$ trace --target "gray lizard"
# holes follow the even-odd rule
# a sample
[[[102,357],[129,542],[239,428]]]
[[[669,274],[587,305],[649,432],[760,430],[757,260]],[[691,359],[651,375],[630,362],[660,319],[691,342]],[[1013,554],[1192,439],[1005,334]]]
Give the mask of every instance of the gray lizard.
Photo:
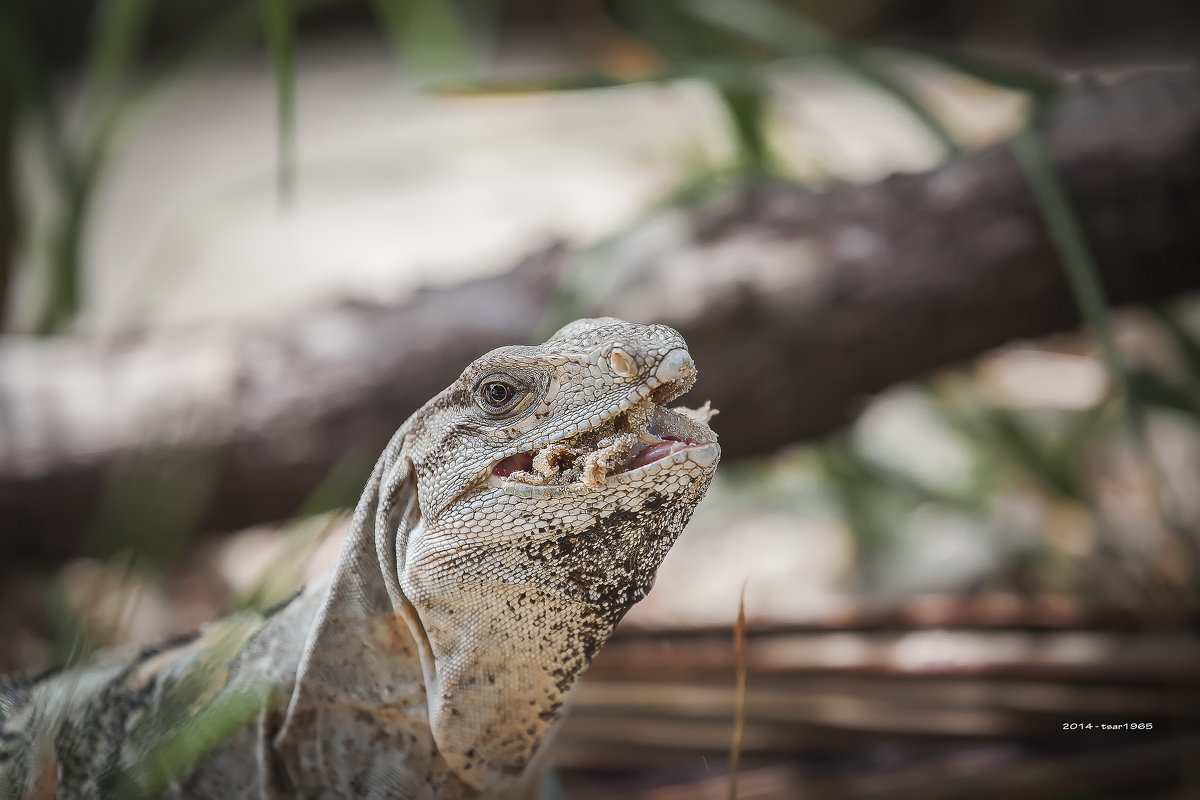
[[[268,798],[301,797],[500,798],[532,796],[572,688],[624,613],[650,590],[658,567],[708,487],[721,452],[707,423],[713,411],[664,408],[694,384],[695,368],[682,337],[671,328],[606,318],[571,322],[541,346],[502,347],[483,356],[400,427],[376,464],[359,503],[337,567],[273,613],[229,617],[181,640],[7,687],[0,695],[0,798],[155,797]]]

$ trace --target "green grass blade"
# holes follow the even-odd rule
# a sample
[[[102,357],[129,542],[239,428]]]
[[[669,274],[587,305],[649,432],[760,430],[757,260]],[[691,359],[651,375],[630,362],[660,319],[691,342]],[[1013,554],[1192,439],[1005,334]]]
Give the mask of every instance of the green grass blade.
[[[762,177],[770,173],[770,159],[766,131],[766,116],[769,105],[769,90],[757,77],[747,70],[742,76],[714,82],[730,121],[742,174],[750,178]]]
[[[765,0],[743,0],[737,3],[729,3],[722,0],[693,0],[684,6],[690,14],[713,25],[736,33],[769,46],[780,54],[795,56],[824,54],[835,48],[839,42],[834,36],[801,14],[783,8]]]
[[[1193,386],[1200,386],[1200,341],[1184,321],[1176,309],[1159,308],[1154,310],[1154,318],[1179,355],[1188,373],[1188,382]]]
[[[296,171],[295,134],[295,99],[296,69],[294,47],[294,11],[290,0],[262,0],[263,24],[271,55],[276,89],[277,146],[277,182],[278,196],[281,203],[289,201],[293,195]]]
[[[893,546],[893,529],[890,523],[880,519],[877,509],[881,496],[868,475],[864,473],[858,454],[844,435],[834,435],[814,448],[822,482],[828,495],[844,523],[853,543],[855,567],[860,590],[869,591],[876,583],[887,553]]]
[[[583,91],[616,87],[638,83],[664,81],[676,77],[681,77],[682,73],[655,72],[636,77],[614,75],[597,71],[570,74],[559,77],[518,78],[497,80],[445,81],[430,85],[428,89],[439,94],[450,95],[493,95]]]
[[[913,92],[881,65],[878,57],[871,52],[857,47],[846,46],[839,48],[833,56],[863,81],[872,85],[886,94],[919,122],[948,154],[958,154],[961,149],[953,133],[929,107]]]
[[[657,0],[651,3],[640,0],[625,0],[619,7],[633,33],[643,42],[666,61],[678,64],[685,64],[700,61],[727,60],[734,55],[726,43],[714,38],[712,27],[704,24],[689,2],[678,0]]]
[[[153,0],[105,0],[95,6],[91,39],[84,72],[84,99],[96,111],[115,99],[140,53],[146,27],[154,6]]]
[[[120,95],[140,54],[146,27],[153,8],[153,0],[107,0],[96,7],[83,81],[84,106],[88,113],[79,157],[65,151],[57,174],[64,205],[50,259],[46,298],[36,324],[37,333],[47,334],[58,331],[75,316],[82,304],[82,239],[96,179],[105,161],[112,130],[111,119],[121,104]]]
[[[216,55],[253,40],[260,28],[260,10],[253,3],[237,7],[223,16],[177,51],[169,54],[150,66],[135,80],[129,82],[120,101],[111,105],[93,126],[79,156],[66,153],[61,178],[65,205],[51,253],[50,289],[36,324],[36,331],[44,335],[58,331],[76,314],[81,302],[80,276],[82,259],[82,240],[89,219],[94,191],[107,165],[114,141],[128,119],[155,95],[167,89],[181,74]],[[295,0],[291,8],[298,12],[332,4],[338,0]],[[287,187],[290,169],[281,167],[281,187]],[[281,127],[281,140],[291,142],[290,128]],[[281,163],[290,164],[292,159],[284,157]],[[286,146],[280,154],[290,152]]]
[[[1142,406],[1162,408],[1200,417],[1200,408],[1195,397],[1184,387],[1176,385],[1163,376],[1149,369],[1139,367],[1135,367],[1130,370],[1128,378],[1132,397]]]
[[[9,292],[15,282],[15,271],[21,246],[23,224],[22,205],[18,198],[17,161],[18,128],[21,123],[23,101],[20,70],[23,53],[19,52],[21,37],[8,9],[0,9],[0,333],[6,328]]]
[[[202,31],[182,44],[179,48],[166,54],[145,69],[140,79],[130,87],[126,105],[142,103],[167,89],[184,74],[217,56],[253,42],[262,30],[263,10],[253,3],[236,5],[213,21]],[[291,0],[290,6],[296,17],[308,12],[340,3],[342,0]]]
[[[1059,253],[1068,281],[1086,325],[1100,346],[1103,357],[1115,380],[1121,385],[1125,385],[1125,371],[1122,358],[1118,350],[1108,304],[1095,262],[1058,177],[1053,163],[1033,125],[1027,124],[1021,128],[1012,140],[1012,148],[1026,177],[1051,238]]]

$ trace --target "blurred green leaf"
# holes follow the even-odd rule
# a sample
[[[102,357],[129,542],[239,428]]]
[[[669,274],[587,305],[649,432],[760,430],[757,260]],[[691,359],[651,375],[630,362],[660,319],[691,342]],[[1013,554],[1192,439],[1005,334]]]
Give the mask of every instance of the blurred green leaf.
[[[747,71],[740,79],[716,81],[716,87],[730,120],[739,159],[739,166],[743,175],[753,178],[765,176],[771,172],[766,132],[766,117],[769,104],[769,90],[758,77]]]
[[[1154,317],[1160,328],[1167,337],[1180,357],[1188,374],[1189,383],[1193,386],[1200,386],[1200,343],[1195,334],[1184,321],[1176,309],[1157,308],[1154,312]]]
[[[898,104],[909,112],[933,137],[949,155],[958,153],[961,149],[953,133],[929,107],[901,82],[895,78],[874,53],[860,48],[841,47],[835,57],[863,80],[887,94]]]
[[[458,82],[440,82],[429,87],[436,93],[448,95],[490,95],[582,91],[609,88],[643,82],[655,82],[669,80],[675,77],[682,77],[684,73],[670,72],[658,72],[640,77],[620,76],[604,72],[592,71],[557,77],[545,77],[522,79],[466,81]]]
[[[108,114],[102,121],[78,157],[67,155],[60,176],[61,209],[52,240],[46,296],[36,326],[37,333],[44,335],[57,332],[75,317],[82,304],[82,246],[90,214],[94,190],[107,160],[116,131],[117,114]]]
[[[205,631],[204,650],[184,667],[176,682],[168,685],[160,702],[145,713],[138,715],[125,736],[143,756],[108,778],[116,787],[109,797],[125,800],[140,800],[161,796],[171,783],[188,774],[202,759],[268,709],[281,707],[284,699],[277,687],[266,678],[247,674],[235,675],[231,668],[239,651],[263,623],[258,614],[243,612],[210,625]]]
[[[826,488],[851,534],[854,543],[856,568],[861,588],[876,585],[879,573],[893,544],[894,526],[878,512],[883,498],[863,467],[862,460],[844,435],[835,435],[816,447],[817,463]]]
[[[473,48],[454,3],[443,0],[371,0],[399,56],[416,82],[420,84],[432,84],[460,79],[464,76],[477,74],[478,69]]]
[[[1077,464],[1071,461],[1068,454],[1056,452],[1040,439],[1029,429],[1024,415],[999,407],[988,407],[982,410],[980,420],[998,448],[1009,456],[1045,488],[1065,498],[1085,504],[1089,503],[1088,493],[1082,482]]]
[[[294,47],[294,11],[290,0],[261,0],[262,4],[264,29],[271,54],[276,87],[277,142],[277,163],[278,195],[281,202],[290,200],[294,190],[296,164],[295,141],[295,97],[296,71]]]
[[[82,302],[80,276],[82,265],[82,243],[90,217],[93,194],[108,163],[113,145],[127,121],[154,97],[167,89],[180,75],[217,54],[253,40],[262,29],[261,10],[255,3],[238,4],[176,49],[122,82],[122,92],[97,109],[94,118],[86,125],[77,145],[52,148],[61,206],[52,239],[46,297],[36,323],[36,332],[46,334],[56,332],[76,315]],[[289,185],[287,149],[292,135],[280,127],[281,153],[280,182],[281,191]],[[292,0],[295,13],[335,3],[340,0]]]
[[[1081,314],[1099,344],[1106,363],[1115,381],[1124,385],[1125,373],[1122,358],[1117,347],[1109,307],[1095,262],[1058,178],[1054,164],[1042,143],[1040,135],[1031,123],[1022,127],[1014,137],[1011,145],[1033,193],[1044,222],[1058,252]]]
[[[72,665],[85,660],[98,649],[99,643],[95,634],[87,620],[79,614],[69,601],[61,578],[56,577],[47,583],[42,606],[45,614],[47,627],[54,655],[53,664]]]
[[[217,462],[213,456],[172,453],[142,453],[131,456],[117,466],[108,477],[91,527],[84,541],[84,555],[105,559],[123,552],[133,553],[139,565],[162,571],[170,566],[196,529],[217,473]]]
[[[720,0],[691,0],[683,6],[692,14],[711,23],[771,46],[777,54],[790,56],[826,55],[839,47],[837,38],[803,15],[765,0],[741,0],[735,4]]]
[[[0,4],[0,80],[10,87],[17,112],[28,116],[37,133],[34,140],[43,150],[48,161],[51,175],[59,177],[66,162],[66,144],[63,135],[61,117],[48,66],[40,54],[32,48],[27,21],[9,5]],[[14,118],[9,123],[15,125],[21,120]]]
[[[641,0],[626,0],[620,5],[634,33],[672,64],[685,65],[687,71],[700,77],[706,77],[705,70],[708,65],[737,63],[744,60],[743,55],[730,47],[730,42],[717,35],[711,26],[703,24],[688,0],[656,0],[652,3]]]
[[[84,71],[84,96],[92,111],[102,113],[101,109],[114,101],[121,91],[131,69],[140,55],[146,28],[155,4],[154,0],[102,0],[94,6],[92,38]]]
[[[750,54],[739,52],[727,38],[722,38],[688,0],[663,0],[654,3],[630,2],[623,4],[636,32],[656,50],[662,53],[680,75],[689,75],[706,80],[714,87],[728,117],[738,159],[738,166],[744,176],[758,178],[770,172],[766,127],[770,101],[770,86],[752,65],[755,60]]]
[[[1081,464],[1091,449],[1118,431],[1121,423],[1118,397],[1110,391],[1091,407],[1078,411],[1063,413],[1060,421],[1057,440],[1052,446],[1058,459],[1075,464]]]
[[[1140,367],[1134,367],[1129,370],[1127,379],[1130,391],[1134,400],[1141,405],[1162,408],[1194,415],[1200,413],[1194,397],[1183,388],[1173,384],[1156,372]]]
[[[24,47],[22,32],[18,31],[14,17],[9,9],[0,7],[0,332],[6,328],[9,290],[15,282],[15,273],[24,225],[23,210],[17,196],[17,149],[18,129],[22,108],[26,103],[27,62],[29,55]]]
[[[123,105],[131,110],[166,90],[187,71],[206,63],[216,56],[252,42],[260,35],[264,26],[264,9],[255,3],[240,3],[216,18],[194,36],[147,67],[139,80],[131,86]],[[343,0],[290,0],[290,9],[295,16],[339,3]]]
[[[985,497],[972,494],[953,493],[932,487],[910,474],[879,463],[869,457],[859,454],[860,468],[864,477],[869,480],[881,490],[893,492],[905,497],[914,503],[933,503],[963,511],[977,512],[984,509]]]
[[[932,406],[943,422],[964,437],[992,459],[1006,461],[1034,480],[1044,489],[1065,498],[1088,504],[1088,495],[1079,473],[1076,452],[1053,447],[1032,431],[1023,415],[987,402],[974,392],[970,392],[965,400],[957,404],[937,402]]]
[[[83,126],[82,143],[78,151],[64,150],[58,154],[62,210],[57,224],[49,266],[46,297],[37,322],[37,331],[44,334],[55,332],[76,315],[82,303],[82,240],[90,208],[91,194],[104,161],[114,128],[114,109],[141,51],[145,32],[154,5],[152,0],[105,0],[96,6],[83,80],[83,98],[88,117]]]
[[[768,0],[741,0],[737,4],[717,0],[691,0],[685,7],[701,18],[769,45],[778,56],[797,57],[818,55],[829,59],[860,79],[884,92],[916,118],[949,154],[958,152],[959,147],[953,134],[942,122],[911,90],[898,80],[872,51],[829,33],[800,13],[780,6]]]

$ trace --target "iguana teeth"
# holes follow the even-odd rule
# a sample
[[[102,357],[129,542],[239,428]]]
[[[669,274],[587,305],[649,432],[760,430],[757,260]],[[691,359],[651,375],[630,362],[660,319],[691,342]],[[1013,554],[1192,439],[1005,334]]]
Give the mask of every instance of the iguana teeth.
[[[522,452],[499,461],[492,469],[492,474],[520,484],[535,486],[570,486],[585,488],[602,486],[610,476],[634,470],[680,449],[683,445],[662,449],[663,442],[701,443],[714,437],[705,422],[716,413],[707,402],[701,409],[665,409],[650,400],[642,400],[628,404],[627,400],[616,414],[599,415],[605,419],[599,426],[575,432],[564,439],[544,445],[539,450]],[[662,384],[671,393],[679,386]],[[667,372],[672,374],[684,368],[675,366]],[[668,435],[667,427],[676,433]]]

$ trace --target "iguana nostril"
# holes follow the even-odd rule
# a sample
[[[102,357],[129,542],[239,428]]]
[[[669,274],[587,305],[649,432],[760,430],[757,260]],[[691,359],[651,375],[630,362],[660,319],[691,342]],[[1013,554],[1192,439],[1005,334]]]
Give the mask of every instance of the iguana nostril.
[[[692,377],[696,374],[695,363],[686,349],[678,348],[668,353],[662,360],[656,369],[654,375],[661,383]]]
[[[626,352],[618,347],[614,347],[609,356],[609,365],[613,372],[620,377],[629,378],[635,377],[640,373],[636,361]]]

